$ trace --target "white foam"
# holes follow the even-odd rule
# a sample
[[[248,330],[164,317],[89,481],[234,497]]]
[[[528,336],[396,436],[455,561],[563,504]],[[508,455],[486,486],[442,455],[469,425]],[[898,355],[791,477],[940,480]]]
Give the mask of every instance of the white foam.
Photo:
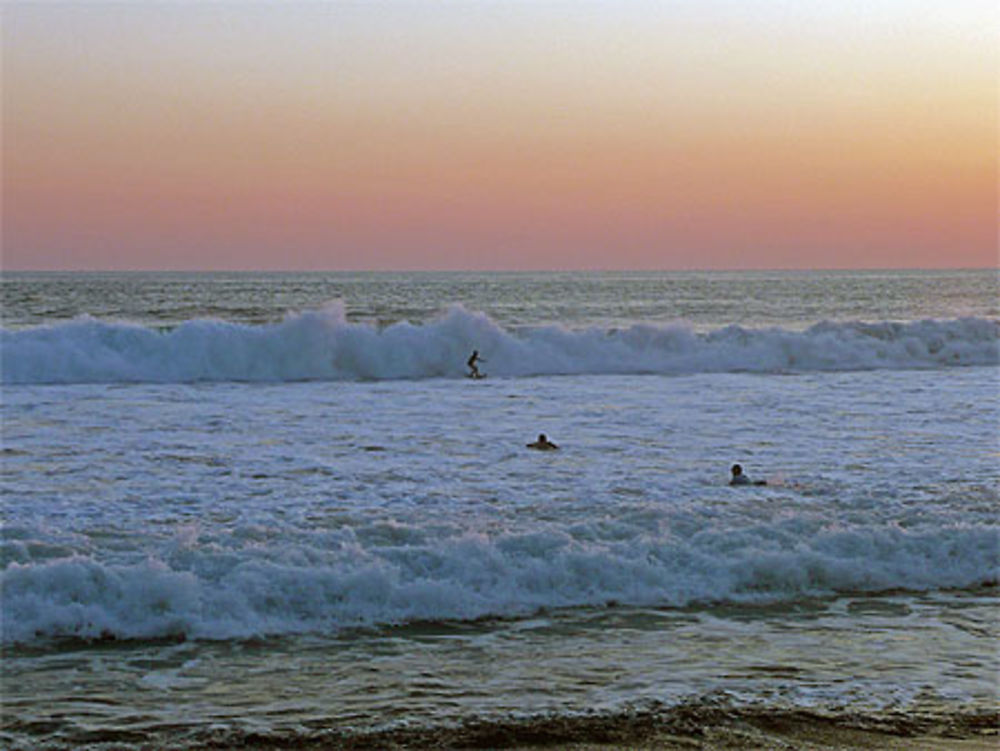
[[[485,315],[453,306],[437,320],[420,325],[400,322],[384,328],[346,321],[343,305],[335,302],[322,310],[291,314],[280,324],[253,326],[206,319],[190,321],[168,331],[83,317],[68,323],[0,332],[3,382],[8,384],[150,382],[414,379],[462,376],[467,355],[475,348],[487,356],[489,373],[500,376],[725,372],[787,372],[929,368],[958,365],[992,365],[1000,362],[1000,321],[977,318],[901,323],[821,323],[805,331],[728,327],[701,334],[685,325],[635,325],[622,329],[570,329],[552,326],[505,330]]]
[[[307,541],[252,544],[235,551],[214,545],[163,551],[163,558],[131,563],[99,562],[88,556],[12,563],[1,574],[4,642],[24,642],[54,637],[154,638],[178,636],[217,639],[310,632],[327,633],[352,626],[397,624],[414,621],[524,615],[545,608],[617,603],[677,607],[708,602],[778,602],[834,593],[975,586],[1000,574],[1000,532],[995,528],[958,525],[930,526],[911,532],[889,525],[872,528],[822,524],[816,519],[794,519],[742,529],[709,528],[690,536],[665,533],[651,537],[640,524],[626,537],[620,527],[609,532],[596,522],[567,529],[555,525],[495,536],[466,532],[435,537],[428,527],[400,537],[399,543],[360,544],[366,535],[349,530]]]

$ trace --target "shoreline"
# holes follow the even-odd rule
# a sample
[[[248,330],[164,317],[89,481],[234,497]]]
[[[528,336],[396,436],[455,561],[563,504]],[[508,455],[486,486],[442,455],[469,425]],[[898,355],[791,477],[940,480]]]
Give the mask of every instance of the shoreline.
[[[404,749],[412,750],[479,749],[602,751],[625,748],[640,751],[787,749],[822,751],[852,751],[858,749],[933,751],[991,751],[1000,745],[1000,710],[950,713],[896,712],[840,714],[816,709],[711,706],[703,703],[687,703],[676,706],[574,716],[547,715],[517,719],[486,720],[470,719],[454,726],[408,727],[366,731],[318,730],[309,735],[223,732],[213,737],[189,738],[182,746],[193,751],[254,748],[263,751],[283,749],[365,751]]]

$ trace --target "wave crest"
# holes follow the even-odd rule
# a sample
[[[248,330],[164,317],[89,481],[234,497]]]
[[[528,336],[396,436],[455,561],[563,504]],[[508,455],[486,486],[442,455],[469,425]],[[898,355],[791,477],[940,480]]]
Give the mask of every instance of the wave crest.
[[[620,329],[591,328],[578,330],[553,325],[506,330],[484,314],[453,305],[439,319],[419,325],[403,321],[384,327],[347,321],[341,302],[319,310],[290,314],[281,323],[253,326],[212,319],[192,320],[167,331],[121,322],[104,322],[86,316],[61,324],[0,332],[1,377],[4,384],[43,384],[145,382],[355,380],[414,379],[462,376],[468,352],[476,348],[486,356],[490,373],[501,377],[567,374],[686,374],[704,372],[790,372],[925,368],[1000,364],[1000,321],[977,318],[902,323],[822,322],[802,332],[778,328],[750,329],[732,325],[702,334],[683,324],[662,325],[640,324]]]
[[[686,539],[673,535],[594,541],[559,528],[543,528],[493,537],[470,532],[426,540],[420,530],[409,529],[395,544],[367,544],[351,528],[322,539],[322,547],[296,542],[273,548],[249,546],[239,551],[186,545],[134,563],[100,562],[86,555],[36,559],[26,554],[0,572],[3,642],[27,643],[54,638],[98,638],[141,639],[182,637],[225,639],[339,630],[422,621],[521,616],[549,608],[602,606],[612,601],[626,605],[679,607],[708,603],[775,603],[846,592],[925,591],[943,587],[971,588],[998,581],[998,529],[936,524],[915,532],[897,528],[819,527],[804,519],[769,527],[740,530],[710,528]]]

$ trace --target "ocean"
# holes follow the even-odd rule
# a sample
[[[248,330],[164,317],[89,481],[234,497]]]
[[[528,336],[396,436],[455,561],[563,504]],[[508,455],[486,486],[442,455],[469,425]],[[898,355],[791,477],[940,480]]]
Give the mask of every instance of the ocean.
[[[682,706],[823,712],[828,717],[906,715],[952,719],[998,709],[1000,553],[1000,281],[995,270],[653,273],[3,273],[2,278],[2,525],[0,544],[3,667],[0,742],[5,748],[191,748],[252,743],[277,747],[408,729],[432,734],[472,721],[500,727],[545,716],[565,721]],[[732,463],[767,485],[729,486]],[[475,349],[487,379],[469,380],[464,362]],[[525,448],[542,432],[561,447],[547,453]]]

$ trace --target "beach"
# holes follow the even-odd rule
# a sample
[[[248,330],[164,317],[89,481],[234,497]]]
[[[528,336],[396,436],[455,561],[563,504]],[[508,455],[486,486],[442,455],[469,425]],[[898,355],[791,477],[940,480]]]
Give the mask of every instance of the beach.
[[[346,751],[365,751],[379,749],[486,749],[592,751],[631,749],[638,751],[736,751],[740,749],[800,749],[804,751],[849,751],[873,749],[928,751],[990,751],[997,747],[1000,718],[997,712],[961,714],[946,717],[905,713],[864,716],[841,716],[802,710],[740,709],[691,705],[599,716],[537,718],[519,721],[479,722],[471,719],[457,726],[363,733],[318,732],[312,737],[279,738],[217,736],[193,742],[189,749],[255,748],[264,749],[342,749]]]

